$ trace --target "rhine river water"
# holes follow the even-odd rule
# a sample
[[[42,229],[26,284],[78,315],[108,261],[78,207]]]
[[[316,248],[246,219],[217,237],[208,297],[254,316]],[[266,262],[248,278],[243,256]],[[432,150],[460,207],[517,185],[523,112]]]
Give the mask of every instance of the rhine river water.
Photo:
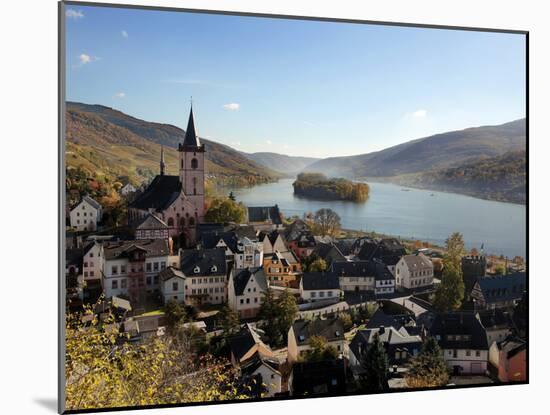
[[[245,188],[224,189],[233,191],[237,199],[248,206],[263,206],[277,204],[285,216],[302,215],[307,212],[314,212],[321,208],[329,208],[340,214],[343,228],[368,231],[408,238],[419,239],[441,245],[451,233],[457,231],[462,233],[467,248],[479,248],[484,243],[484,252],[511,257],[518,255],[525,257],[526,251],[526,207],[523,205],[490,201],[457,194],[406,188],[394,184],[369,182],[370,194],[368,201],[364,203],[358,203],[343,201],[317,201],[294,196],[292,184],[295,179],[284,179],[277,182]]]

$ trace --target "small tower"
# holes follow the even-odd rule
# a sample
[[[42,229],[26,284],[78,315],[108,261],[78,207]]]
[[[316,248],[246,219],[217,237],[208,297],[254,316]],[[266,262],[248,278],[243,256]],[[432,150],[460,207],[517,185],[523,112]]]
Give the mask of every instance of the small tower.
[[[160,165],[160,175],[163,176],[164,176],[165,172],[165,167],[164,152],[163,147],[161,144],[161,148]]]
[[[179,177],[186,197],[194,206],[195,212],[191,212],[189,217],[186,217],[187,226],[192,227],[203,221],[204,215],[204,165],[205,147],[201,143],[196,131],[192,104],[191,106],[190,113],[183,143],[178,147],[179,155]]]

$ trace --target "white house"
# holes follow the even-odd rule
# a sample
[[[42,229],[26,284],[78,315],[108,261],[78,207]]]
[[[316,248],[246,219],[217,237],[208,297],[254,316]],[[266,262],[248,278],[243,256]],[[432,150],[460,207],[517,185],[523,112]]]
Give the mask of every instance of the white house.
[[[396,265],[395,277],[396,279],[396,286],[399,288],[416,289],[433,285],[433,264],[431,260],[422,253],[420,253],[413,255],[403,255]]]
[[[180,251],[181,263],[181,269],[186,277],[185,292],[185,300],[186,304],[200,305],[201,304],[222,304],[226,302],[227,296],[227,265],[224,248],[215,248],[211,249],[189,249]]]
[[[122,196],[127,196],[130,194],[135,193],[137,189],[132,185],[132,184],[128,183],[122,187],[119,192]]]
[[[253,241],[246,237],[242,237],[244,238],[239,239],[237,246],[237,251],[234,255],[234,259],[235,267],[239,269],[259,267],[263,264],[263,244],[257,241]]]
[[[250,318],[254,317],[258,314],[262,301],[264,295],[268,288],[267,280],[262,266],[256,268],[247,268],[239,270],[232,269],[230,273],[228,284],[228,303],[230,308],[238,313],[240,318]]]
[[[102,217],[102,206],[95,200],[88,196],[84,196],[77,205],[70,210],[70,226],[79,231],[95,231]]]
[[[343,291],[350,291],[354,292],[365,291],[374,291],[375,287],[375,268],[372,261],[363,261],[336,261],[331,264],[331,270],[338,276],[340,287]]]
[[[315,301],[330,300],[338,301],[341,297],[342,293],[339,284],[338,276],[333,272],[326,271],[328,272],[307,272],[303,274],[300,283],[300,293],[301,297],[304,301],[315,302]]]
[[[186,276],[178,269],[171,266],[167,268],[159,274],[160,279],[161,291],[163,299],[166,304],[169,300],[175,300],[180,303],[184,303],[185,299],[185,286]]]
[[[345,342],[343,322],[337,318],[332,319],[298,320],[294,322],[288,333],[288,361],[292,363],[297,361],[299,358],[304,356],[307,351],[311,349],[309,341],[311,337],[316,336],[326,338],[327,344],[335,348],[339,354],[343,355],[345,352]]]
[[[430,333],[437,341],[442,350],[443,356],[449,369],[456,375],[464,374],[468,375],[475,374],[485,374],[487,367],[489,347],[486,332],[480,320],[478,315],[472,312],[441,313],[436,316],[430,329]]]
[[[104,259],[103,248],[102,244],[96,241],[92,241],[84,247],[83,266],[83,273],[84,281],[91,283],[100,282],[102,279],[102,273],[104,265]]]
[[[282,375],[280,371],[280,363],[274,358],[266,357],[259,353],[255,353],[253,357],[241,364],[240,370],[242,378],[255,379],[261,381],[264,391],[261,397],[273,397],[282,391]]]

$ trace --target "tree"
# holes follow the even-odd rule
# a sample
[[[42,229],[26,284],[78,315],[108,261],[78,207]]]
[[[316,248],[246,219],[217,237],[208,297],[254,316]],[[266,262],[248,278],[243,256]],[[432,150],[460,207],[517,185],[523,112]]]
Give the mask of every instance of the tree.
[[[364,370],[360,377],[360,388],[365,392],[378,392],[387,390],[389,386],[387,380],[389,365],[387,355],[378,333],[373,336],[373,341],[368,345],[366,353],[361,357],[361,368]]]
[[[289,290],[285,290],[278,299],[274,298],[272,290],[268,289],[262,301],[259,313],[259,318],[265,322],[262,328],[271,345],[279,346],[284,344],[287,339],[288,332],[296,317],[298,309],[295,297]]]
[[[166,326],[169,332],[174,333],[177,329],[179,325],[185,323],[187,316],[184,307],[176,300],[172,299],[167,302],[165,306],[165,318]]]
[[[313,225],[314,232],[318,233],[323,236],[329,235],[334,236],[338,236],[341,226],[341,220],[338,214],[332,210],[328,208],[323,208],[315,212],[313,220],[314,224]]]
[[[339,315],[339,317],[343,324],[344,328],[345,331],[349,331],[353,326],[353,321],[351,313],[353,309],[349,311],[351,312],[349,313],[343,313]]]
[[[504,275],[506,273],[505,266],[502,264],[497,264],[494,269],[495,274],[498,275]]]
[[[240,327],[240,322],[238,314],[229,307],[226,302],[220,312],[221,318],[221,322],[220,324],[223,331],[223,334],[226,338],[239,331]]]
[[[230,222],[241,223],[245,221],[245,208],[242,203],[238,203],[228,198],[215,198],[211,203],[205,215],[205,222],[222,223]]]
[[[333,360],[338,358],[338,351],[333,346],[329,345],[325,337],[319,336],[311,336],[308,342],[311,349],[306,351],[304,358],[305,361],[310,362],[317,362],[325,360]]]
[[[289,290],[285,290],[279,298],[277,303],[279,316],[278,321],[278,326],[284,341],[286,343],[288,332],[293,323],[296,318],[298,312],[298,308],[295,296]]]
[[[88,307],[81,313],[69,314],[67,318],[65,342],[66,349],[65,362],[65,374],[66,410],[75,410],[152,405],[228,400],[243,398],[236,390],[237,380],[237,373],[228,367],[228,362],[224,360],[215,360],[210,356],[198,357],[180,344],[173,342],[170,336],[154,337],[140,344],[129,343],[127,334],[120,332],[112,314],[102,322],[96,317],[85,326],[82,322],[82,314],[92,315],[92,308]]]
[[[461,265],[461,260],[464,249],[464,243],[461,233],[453,233],[446,241],[446,251],[443,257],[443,269],[441,281],[435,292],[434,301],[435,308],[440,311],[445,312],[460,309],[464,296],[464,284]]]
[[[313,272],[321,272],[326,270],[327,268],[327,264],[325,260],[321,258],[317,258],[309,265],[308,270],[308,271]]]
[[[421,351],[418,356],[412,359],[410,369],[406,377],[407,385],[414,388],[427,387],[437,387],[447,385],[449,378],[449,373],[440,348],[437,342],[433,337],[429,337],[423,344]]]

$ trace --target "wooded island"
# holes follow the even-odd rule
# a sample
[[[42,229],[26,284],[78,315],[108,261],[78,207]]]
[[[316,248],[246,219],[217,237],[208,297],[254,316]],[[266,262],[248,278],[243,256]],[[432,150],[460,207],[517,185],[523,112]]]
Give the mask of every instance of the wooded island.
[[[370,189],[367,183],[355,183],[349,180],[341,178],[330,178],[320,173],[301,173],[297,176],[297,180],[293,184],[295,194],[301,196],[317,199],[326,200],[347,200],[357,202],[365,202],[368,198]]]

